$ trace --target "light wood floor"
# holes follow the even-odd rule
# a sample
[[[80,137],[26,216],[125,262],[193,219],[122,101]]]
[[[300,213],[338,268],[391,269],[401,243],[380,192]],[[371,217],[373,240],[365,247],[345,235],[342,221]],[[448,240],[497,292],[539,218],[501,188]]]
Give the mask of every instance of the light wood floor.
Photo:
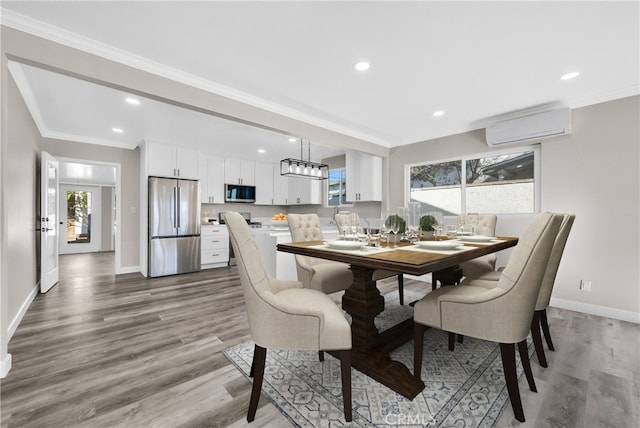
[[[251,384],[231,365],[222,352],[225,348],[249,339],[237,268],[224,268],[165,278],[147,279],[137,274],[113,276],[113,252],[61,256],[61,281],[45,295],[37,296],[9,344],[13,360],[12,371],[1,382],[1,427],[12,427],[290,427],[290,423],[263,397],[254,424],[247,424],[245,418]],[[527,424],[518,424],[508,406],[498,426],[639,427],[640,377],[639,327],[633,324],[562,310],[551,309],[549,315],[557,352],[546,352],[550,367],[542,370],[534,357],[532,364],[539,393],[529,392],[524,376],[520,384]],[[406,279],[406,288],[424,290],[424,283]],[[395,291],[395,281],[387,280],[381,286],[384,292]]]

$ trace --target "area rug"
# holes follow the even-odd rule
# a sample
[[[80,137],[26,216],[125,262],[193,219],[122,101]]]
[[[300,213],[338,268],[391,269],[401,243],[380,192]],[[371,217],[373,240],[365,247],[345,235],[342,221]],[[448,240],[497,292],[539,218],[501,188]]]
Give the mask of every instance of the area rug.
[[[457,343],[454,352],[449,352],[447,333],[434,329],[425,331],[422,377],[426,388],[413,400],[409,400],[356,370],[352,370],[352,390],[353,422],[347,424],[344,420],[339,360],[327,354],[324,362],[320,362],[316,351],[284,351],[268,350],[262,391],[296,427],[374,426],[431,427],[492,427],[509,405],[498,344],[466,337],[463,344]],[[397,293],[389,293],[385,298],[385,310],[375,321],[381,331],[398,322],[412,317],[412,306],[399,306]],[[255,344],[246,342],[227,349],[224,353],[244,375],[248,377]],[[413,343],[409,342],[392,352],[392,358],[402,362],[412,371],[413,365]],[[409,290],[405,292],[405,302],[416,300],[421,296]],[[518,377],[523,373],[518,360]]]

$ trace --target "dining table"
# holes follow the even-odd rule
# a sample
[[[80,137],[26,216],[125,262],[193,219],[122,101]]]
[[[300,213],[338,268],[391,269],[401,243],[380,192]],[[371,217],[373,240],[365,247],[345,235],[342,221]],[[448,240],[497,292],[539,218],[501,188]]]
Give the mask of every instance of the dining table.
[[[493,237],[485,240],[453,240],[448,244],[430,244],[422,241],[414,243],[401,242],[395,247],[374,247],[359,243],[343,243],[339,241],[313,241],[282,243],[277,244],[277,251],[307,256],[349,264],[353,277],[353,283],[346,289],[342,298],[342,309],[352,317],[352,354],[351,359],[352,367],[367,375],[407,398],[411,400],[424,389],[424,382],[402,363],[391,358],[391,351],[413,338],[413,319],[406,320],[380,333],[375,324],[375,318],[385,310],[385,302],[373,277],[374,272],[379,269],[418,276],[455,266],[462,262],[512,247],[518,243],[518,237]]]

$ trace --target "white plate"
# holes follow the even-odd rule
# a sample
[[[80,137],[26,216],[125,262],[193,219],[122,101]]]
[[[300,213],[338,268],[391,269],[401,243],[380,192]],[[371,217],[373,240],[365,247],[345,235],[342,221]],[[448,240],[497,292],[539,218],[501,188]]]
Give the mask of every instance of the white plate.
[[[327,241],[326,244],[330,247],[335,249],[352,250],[359,249],[363,247],[364,243],[356,241],[338,240],[334,241]]]
[[[468,236],[460,236],[456,239],[463,241],[474,242],[489,242],[497,238],[493,237],[491,237],[480,235],[470,235]]]
[[[446,241],[418,241],[414,244],[425,249],[440,250],[454,250],[462,246],[460,242],[448,240]]]
[[[472,232],[468,231],[470,232],[462,231],[458,231],[457,233],[456,231],[456,236],[467,236],[472,234]]]

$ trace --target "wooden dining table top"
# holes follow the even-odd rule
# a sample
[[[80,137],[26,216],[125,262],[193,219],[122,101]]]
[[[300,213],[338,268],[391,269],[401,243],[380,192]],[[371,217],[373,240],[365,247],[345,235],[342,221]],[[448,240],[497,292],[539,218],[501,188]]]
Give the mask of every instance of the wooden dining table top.
[[[322,241],[314,241],[283,243],[277,245],[278,251],[308,256],[346,263],[351,265],[374,269],[381,269],[416,275],[421,275],[445,268],[488,254],[515,246],[519,238],[511,237],[496,237],[496,239],[486,243],[466,242],[459,242],[464,246],[462,250],[453,250],[449,251],[422,249],[408,242],[399,242],[397,248],[391,249],[365,246],[361,249],[353,250],[340,250],[331,248]]]

